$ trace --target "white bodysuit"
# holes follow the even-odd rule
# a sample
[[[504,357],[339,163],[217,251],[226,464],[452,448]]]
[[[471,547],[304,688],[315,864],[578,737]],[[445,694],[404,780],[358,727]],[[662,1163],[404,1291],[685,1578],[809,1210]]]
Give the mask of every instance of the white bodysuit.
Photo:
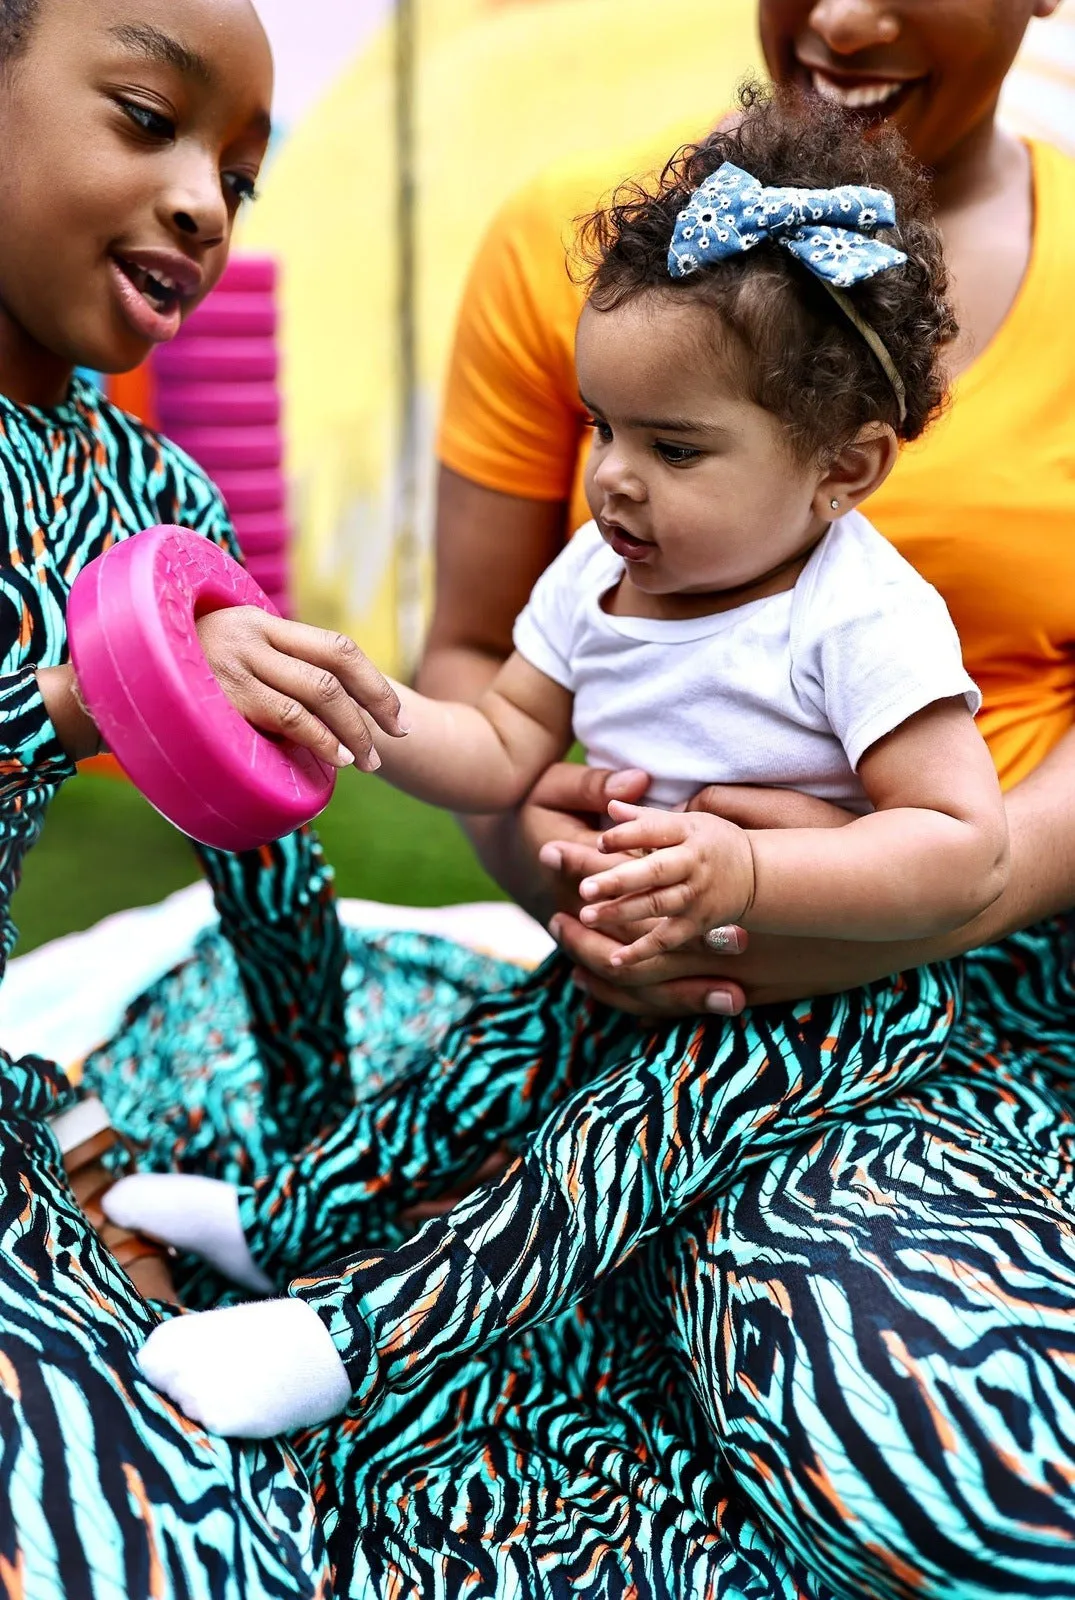
[[[574,695],[573,727],[591,765],[611,769],[640,768],[654,775],[647,803],[673,809],[709,783],[787,787],[863,812],[871,809],[855,770],[864,753],[878,740],[934,701],[961,696],[975,714],[982,698],[963,666],[958,638],[942,598],[859,513],[853,512],[832,523],[791,590],[717,614],[680,621],[614,616],[603,610],[603,597],[620,582],[624,566],[591,522],[582,528],[540,578],[515,627],[514,646],[527,661]]]

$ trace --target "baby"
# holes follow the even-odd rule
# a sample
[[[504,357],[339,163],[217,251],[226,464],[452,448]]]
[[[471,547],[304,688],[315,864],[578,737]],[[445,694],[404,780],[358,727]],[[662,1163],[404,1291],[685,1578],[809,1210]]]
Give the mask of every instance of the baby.
[[[477,707],[439,703],[397,688],[406,739],[367,726],[388,779],[417,796],[457,810],[511,808],[577,738],[597,765],[655,772],[648,807],[612,804],[604,867],[581,881],[582,919],[620,938],[619,962],[638,963],[697,938],[718,946],[732,925],[770,933],[884,940],[925,936],[966,923],[1003,890],[1008,843],[997,779],[973,719],[979,703],[943,602],[856,509],[891,471],[899,445],[920,435],[944,398],[941,352],[954,333],[939,242],[922,184],[892,135],[865,141],[838,116],[747,90],[738,125],[676,155],[652,189],[627,188],[583,229],[593,267],[577,337],[577,378],[595,430],[586,483],[593,517],[542,576],[516,625],[514,653]],[[924,968],[860,991],[730,1018],[651,1026],[603,1008],[573,983],[569,961],[557,954],[534,976],[479,1005],[417,1072],[360,1103],[339,1130],[252,1191],[182,1176],[134,1176],[108,1196],[112,1218],[201,1253],[253,1288],[291,1282],[291,1299],[178,1319],[153,1333],[140,1359],[147,1374],[210,1429],[254,1435],[318,1421],[348,1403],[367,1411],[386,1389],[419,1383],[441,1362],[562,1312],[658,1229],[784,1144],[912,1082],[936,1064],[946,1044],[959,991],[947,967]],[[840,804],[854,819],[835,829],[751,831],[683,807],[706,783],[784,785]],[[468,1176],[503,1138],[519,1152],[513,1167],[394,1249],[369,1249],[405,1207]],[[550,860],[572,862],[575,845],[549,846]]]

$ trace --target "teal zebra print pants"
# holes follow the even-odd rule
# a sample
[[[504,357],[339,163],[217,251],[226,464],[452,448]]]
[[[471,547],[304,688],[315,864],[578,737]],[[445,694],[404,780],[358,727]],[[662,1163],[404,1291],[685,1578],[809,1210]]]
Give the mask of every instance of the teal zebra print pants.
[[[407,1385],[375,1316],[382,1394],[377,1404],[281,1447],[239,1447],[207,1440],[138,1382],[131,1356],[151,1319],[80,1225],[29,1102],[0,1118],[5,1207],[0,1243],[0,1401],[5,1409],[0,1576],[34,1596],[323,1594],[323,1537],[339,1596],[510,1596],[759,1600],[848,1600],[862,1596],[1075,1597],[1075,1264],[1070,929],[1054,924],[967,961],[965,999],[942,1067],[929,1075],[910,1048],[896,1076],[780,1138],[767,1122],[768,1152],[748,1165],[745,1142],[713,1180],[723,1191],[656,1229],[588,1295],[490,1340],[457,1322],[441,1335],[455,1344]],[[251,1179],[262,1200],[275,1191],[259,1141],[257,1073],[228,949],[208,938],[194,961],[155,988],[90,1074],[149,1162]],[[458,1014],[510,975],[439,942],[400,935],[351,943],[353,1063],[361,1107],[408,1086],[450,1004]],[[300,1221],[286,1204],[264,1204],[265,1233],[311,1244],[324,1259],[355,1241],[315,1237],[336,1208],[322,1192]],[[587,1085],[548,1079],[548,1113],[534,1132],[524,1109],[513,1136],[522,1164]],[[359,1266],[390,1256],[391,1206],[377,1193],[365,1197]],[[418,1145],[449,1166],[466,1130],[429,1126]],[[618,1170],[615,1216],[655,1215]],[[202,1270],[189,1280],[191,1299],[210,1304],[221,1292]],[[414,1269],[413,1238],[396,1251]]]

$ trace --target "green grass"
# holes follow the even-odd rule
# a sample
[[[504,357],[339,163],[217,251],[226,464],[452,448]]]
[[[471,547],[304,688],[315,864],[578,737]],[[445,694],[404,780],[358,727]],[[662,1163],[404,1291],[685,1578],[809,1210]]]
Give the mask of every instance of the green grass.
[[[14,900],[14,916],[21,933],[16,955],[67,932],[86,928],[107,914],[130,906],[152,903],[199,877],[196,861],[187,842],[156,814],[130,785],[107,777],[82,775],[64,787],[50,810],[42,840],[27,860],[22,886]],[[340,777],[332,803],[316,825],[336,874],[339,894],[404,904],[430,905],[504,897],[477,864],[467,842],[451,817],[395,791],[373,778],[346,773]]]

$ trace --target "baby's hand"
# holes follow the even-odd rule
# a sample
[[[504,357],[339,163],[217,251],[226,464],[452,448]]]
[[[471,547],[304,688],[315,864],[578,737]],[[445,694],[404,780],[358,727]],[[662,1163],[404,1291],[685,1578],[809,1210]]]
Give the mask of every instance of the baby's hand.
[[[400,719],[400,702],[390,683],[347,636],[280,618],[248,605],[204,614],[197,623],[200,645],[211,668],[228,697],[245,718],[261,730],[307,748],[331,766],[342,767],[356,762],[361,769],[374,772],[380,765],[363,709],[384,732],[398,737],[407,731]]]
[[[581,922],[592,927],[659,922],[610,957],[613,965],[634,965],[678,948],[714,928],[741,922],[753,901],[755,890],[753,855],[747,833],[724,819],[703,813],[674,813],[613,801],[608,809],[616,824],[602,836],[601,847],[604,852],[647,851],[642,858],[619,863],[582,881],[579,893],[586,904],[580,914]]]

